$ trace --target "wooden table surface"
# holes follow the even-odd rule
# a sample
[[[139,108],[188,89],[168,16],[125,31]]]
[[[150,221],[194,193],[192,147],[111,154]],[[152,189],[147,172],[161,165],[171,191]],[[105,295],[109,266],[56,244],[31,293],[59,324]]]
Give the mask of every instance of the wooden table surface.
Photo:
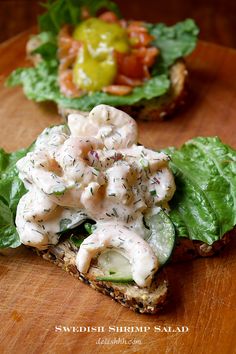
[[[157,316],[136,314],[114,302],[108,297],[96,292],[53,265],[39,258],[23,247],[9,252],[0,252],[0,353],[51,353],[161,353],[186,353],[210,354],[235,353],[236,307],[236,240],[217,257],[197,260],[168,266],[169,277],[172,290],[167,307]],[[236,51],[208,43],[201,42],[195,52],[187,60],[190,73],[190,86],[189,103],[184,110],[170,120],[150,123],[139,122],[140,134],[140,142],[149,147],[156,148],[172,145],[178,146],[188,139],[200,135],[219,135],[224,142],[236,147],[235,121],[236,113]],[[23,94],[21,88],[8,89],[3,87],[4,78],[14,67],[24,64],[24,46],[29,33],[25,33],[0,46],[0,71],[1,75],[0,98],[0,145],[9,151],[26,146],[32,142],[44,127],[60,122],[54,104],[37,104],[26,99]],[[79,333],[56,331],[59,326],[90,327],[88,326],[104,327],[104,332]],[[121,331],[133,326],[139,328],[150,327],[147,333],[109,332],[109,326],[116,327]],[[173,330],[184,325],[185,332],[165,332],[169,327]],[[118,339],[121,344],[108,344],[108,341]],[[104,339],[106,344],[97,344]]]

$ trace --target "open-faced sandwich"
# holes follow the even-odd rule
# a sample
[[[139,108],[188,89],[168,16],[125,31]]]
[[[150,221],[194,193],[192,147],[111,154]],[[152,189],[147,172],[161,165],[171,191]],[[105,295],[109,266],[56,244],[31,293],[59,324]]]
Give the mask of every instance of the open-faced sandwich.
[[[28,57],[33,61],[35,67],[18,69],[12,73],[7,83],[11,86],[22,84],[27,97],[38,102],[45,101],[54,101],[58,106],[61,114],[65,116],[74,111],[89,111],[98,104],[107,104],[118,107],[126,111],[135,118],[149,119],[156,119],[171,114],[183,101],[186,90],[186,78],[187,72],[183,57],[192,52],[196,44],[198,29],[193,20],[189,19],[167,28],[163,23],[155,24],[122,19],[116,4],[110,1],[79,1],[53,0],[46,4],[47,12],[39,17],[39,34],[32,37],[27,44]],[[104,12],[104,8],[110,11]]]
[[[123,305],[142,313],[156,313],[165,301],[168,288],[168,280],[165,274],[165,264],[172,259],[182,259],[186,256],[211,255],[228,241],[236,223],[236,151],[221,142],[219,138],[195,138],[189,141],[179,149],[171,148],[158,152],[146,148],[138,143],[138,135],[136,122],[124,112],[106,105],[98,105],[88,115],[72,114],[68,116],[68,125],[53,126],[44,130],[30,148],[9,155],[1,149],[0,160],[1,175],[0,184],[0,247],[17,247],[22,243],[33,249],[45,259],[57,264],[76,277],[89,284],[94,288],[112,297]]]

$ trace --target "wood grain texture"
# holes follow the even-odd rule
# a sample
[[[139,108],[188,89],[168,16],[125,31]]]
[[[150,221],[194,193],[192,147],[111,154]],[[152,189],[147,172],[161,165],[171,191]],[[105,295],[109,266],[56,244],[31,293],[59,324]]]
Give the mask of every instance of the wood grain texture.
[[[235,337],[236,323],[236,285],[235,281],[236,271],[236,240],[217,257],[197,260],[168,266],[168,272],[172,290],[168,305],[158,316],[138,315],[115,303],[110,299],[81,283],[53,265],[39,258],[29,250],[23,247],[0,255],[0,316],[1,320],[0,335],[0,352],[8,354],[49,353],[145,353],[159,353],[163,354],[174,353],[188,353],[208,354],[235,353],[236,343]],[[227,143],[236,148],[235,127],[236,97],[236,51],[205,43],[199,43],[197,50],[187,61],[190,73],[190,86],[189,103],[184,110],[171,119],[163,122],[139,122],[140,141],[148,147],[157,148],[172,145],[178,146],[188,139],[200,135],[218,135]],[[0,141],[2,146],[9,151],[26,146],[32,142],[44,127],[60,122],[54,104],[37,104],[27,100],[23,94],[21,88],[8,89],[3,87],[4,77],[17,65],[27,64],[24,60],[24,46],[29,33],[27,33],[0,46],[1,83],[0,88]],[[55,326],[105,326],[105,333],[55,333]],[[150,326],[149,333],[108,333],[108,326]],[[154,332],[154,326],[187,326],[189,330],[185,333]],[[136,344],[99,345],[95,342],[100,339],[136,340]]]

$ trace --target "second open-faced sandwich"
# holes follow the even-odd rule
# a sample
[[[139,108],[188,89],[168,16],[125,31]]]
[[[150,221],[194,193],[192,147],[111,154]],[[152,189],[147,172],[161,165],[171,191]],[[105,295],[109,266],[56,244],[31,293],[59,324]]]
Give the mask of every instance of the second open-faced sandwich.
[[[35,67],[19,69],[12,73],[8,81],[9,85],[22,84],[27,97],[38,102],[47,101],[53,101],[57,104],[62,115],[66,116],[74,110],[79,111],[89,111],[95,106],[101,103],[119,107],[131,114],[134,118],[151,119],[157,119],[172,113],[181,103],[185,95],[187,70],[183,58],[194,50],[196,44],[198,29],[193,20],[189,19],[170,27],[161,24],[152,24],[140,21],[126,20],[120,17],[117,5],[109,1],[78,1],[54,0],[47,3],[47,12],[39,17],[40,33],[32,37],[27,44],[27,52]],[[102,12],[106,7],[110,12]]]

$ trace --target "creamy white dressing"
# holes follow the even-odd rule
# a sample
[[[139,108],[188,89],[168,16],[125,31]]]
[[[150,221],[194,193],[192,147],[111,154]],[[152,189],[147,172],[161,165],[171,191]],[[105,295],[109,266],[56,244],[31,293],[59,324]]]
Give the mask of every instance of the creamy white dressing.
[[[165,154],[156,152],[137,145],[138,139],[136,122],[124,112],[106,105],[98,105],[88,115],[73,114],[68,117],[68,128],[64,126],[56,126],[45,130],[37,139],[34,150],[18,161],[19,176],[29,191],[21,199],[17,209],[16,222],[18,232],[22,243],[42,249],[46,249],[50,245],[57,244],[59,239],[58,233],[67,228],[75,227],[88,218],[96,221],[96,229],[93,234],[84,240],[79,249],[76,259],[76,264],[80,272],[84,273],[88,272],[92,258],[109,248],[114,248],[128,259],[131,265],[133,279],[141,287],[150,285],[153,276],[158,268],[158,260],[149,244],[145,241],[148,231],[143,222],[143,216],[156,213],[160,206],[167,206],[168,201],[172,198],[175,188],[173,176],[168,166],[169,157]]]

